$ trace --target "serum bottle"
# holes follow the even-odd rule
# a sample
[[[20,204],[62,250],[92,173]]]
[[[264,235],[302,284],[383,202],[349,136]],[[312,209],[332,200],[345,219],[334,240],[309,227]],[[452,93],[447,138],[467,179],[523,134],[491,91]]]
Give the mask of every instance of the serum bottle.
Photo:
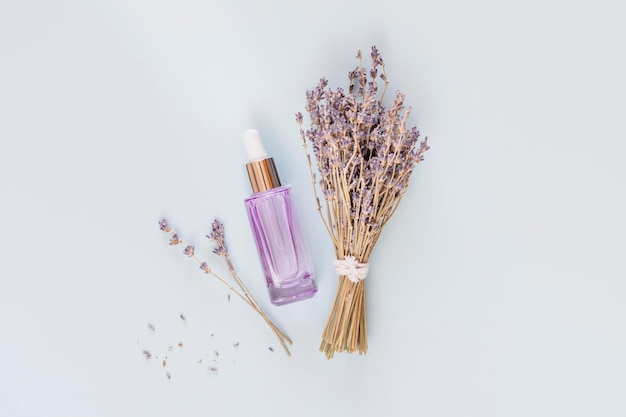
[[[271,302],[276,305],[281,305],[312,297],[317,292],[310,257],[291,200],[290,187],[281,185],[273,159],[268,156],[264,148],[258,131],[249,128],[244,134],[244,141],[248,162],[246,166],[253,193],[245,202],[246,207],[266,281]]]

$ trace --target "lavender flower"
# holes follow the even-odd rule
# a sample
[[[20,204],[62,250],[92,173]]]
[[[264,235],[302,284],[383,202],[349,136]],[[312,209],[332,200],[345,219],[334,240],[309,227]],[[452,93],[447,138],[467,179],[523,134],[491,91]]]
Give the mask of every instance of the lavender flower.
[[[225,242],[224,229],[223,224],[217,219],[212,222],[212,231],[209,235],[205,236],[215,243],[215,247],[213,251],[216,255],[228,257],[229,256],[228,249]]]
[[[379,65],[384,66],[383,60],[376,47],[377,46],[372,46],[371,49],[371,56],[373,68],[375,68]]]
[[[171,229],[165,219],[163,219],[159,221],[159,225],[160,229],[161,230],[165,232],[170,232]]]
[[[193,257],[195,253],[195,249],[193,245],[189,245],[185,247],[183,253],[188,256],[191,257]]]
[[[207,274],[208,274],[212,271],[211,270],[206,262],[202,262],[199,267],[200,267],[201,271],[202,270]]]
[[[177,234],[173,234],[170,238],[170,240],[169,244],[172,245],[177,245],[182,243],[182,240],[180,240]]]

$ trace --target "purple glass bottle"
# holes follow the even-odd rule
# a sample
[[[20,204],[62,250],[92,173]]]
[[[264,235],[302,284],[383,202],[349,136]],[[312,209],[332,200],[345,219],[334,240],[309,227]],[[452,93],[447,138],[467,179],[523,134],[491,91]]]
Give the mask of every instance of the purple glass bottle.
[[[254,194],[245,200],[247,210],[269,292],[271,302],[276,305],[281,305],[312,297],[317,291],[309,253],[298,223],[291,201],[290,188],[281,184],[272,158],[268,157],[263,146],[258,131],[249,128],[244,134],[244,140],[249,161],[246,166]]]

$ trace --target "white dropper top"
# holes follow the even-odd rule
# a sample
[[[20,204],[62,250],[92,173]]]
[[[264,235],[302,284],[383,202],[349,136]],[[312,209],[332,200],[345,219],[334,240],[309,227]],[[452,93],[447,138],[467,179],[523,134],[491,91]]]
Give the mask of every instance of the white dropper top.
[[[244,143],[248,160],[246,167],[252,187],[254,193],[266,191],[281,186],[280,180],[275,166],[273,158],[269,157],[262,143],[260,135],[258,131],[254,129],[249,129],[244,132]]]
[[[244,132],[244,143],[248,160],[249,161],[255,161],[263,159],[268,158],[268,155],[263,145],[259,132],[255,129],[249,129]]]

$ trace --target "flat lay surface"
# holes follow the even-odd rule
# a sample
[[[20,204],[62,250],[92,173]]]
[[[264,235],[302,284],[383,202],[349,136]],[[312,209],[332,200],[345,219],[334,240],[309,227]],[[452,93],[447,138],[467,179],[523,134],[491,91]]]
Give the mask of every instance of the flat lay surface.
[[[616,1],[575,4],[556,0],[516,2],[284,1],[62,1],[27,0],[0,4],[0,319],[0,416],[449,416],[622,416],[626,414],[626,265],[625,179],[626,85],[625,30]],[[295,114],[306,106],[305,92],[326,76],[331,87],[346,87],[359,48],[366,58],[375,44],[385,61],[390,91],[402,90],[411,109],[410,125],[417,125],[431,147],[413,173],[406,196],[373,250],[367,280],[368,355],[337,354],[329,361],[318,349],[337,285],[332,244],[317,213]],[[270,303],[244,201],[251,194],[242,135],[247,128],[257,128],[290,194],[310,250],[318,291],[313,298],[278,307]],[[173,245],[157,223],[163,218],[211,269],[226,278],[229,271],[207,238],[214,218],[223,222],[232,263],[265,312],[293,341],[289,358],[261,317]]]

